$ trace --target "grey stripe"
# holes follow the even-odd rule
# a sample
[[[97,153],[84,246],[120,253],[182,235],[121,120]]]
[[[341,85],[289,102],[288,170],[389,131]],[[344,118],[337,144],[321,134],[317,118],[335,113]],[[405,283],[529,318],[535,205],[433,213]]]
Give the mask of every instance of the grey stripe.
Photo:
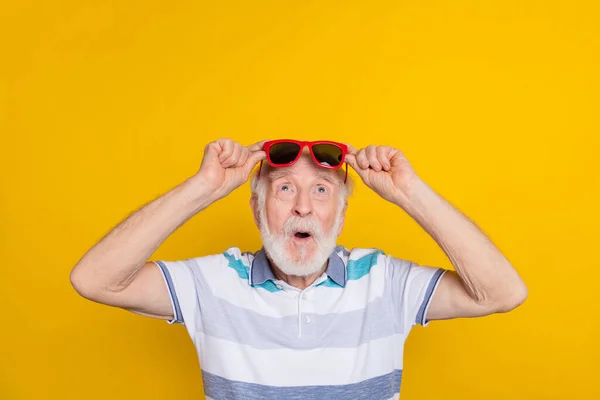
[[[302,337],[298,337],[298,316],[272,317],[263,315],[251,310],[237,306],[224,299],[214,296],[209,288],[200,283],[199,292],[201,309],[200,316],[202,322],[199,326],[202,332],[208,335],[261,349],[287,348],[292,349],[337,348],[353,348],[373,340],[390,336],[396,333],[408,333],[404,327],[396,323],[394,305],[387,290],[379,297],[368,303],[364,309],[340,313],[333,313],[321,315],[312,313],[302,313]],[[293,302],[293,307],[297,306],[297,298],[278,297],[277,301]],[[340,303],[344,302],[343,296],[356,295],[342,288]],[[309,317],[311,321],[309,324],[304,323],[304,317]],[[315,290],[331,290],[326,288],[316,288]]]
[[[384,400],[391,399],[395,394],[399,393],[402,376],[402,370],[395,370],[388,374],[366,380],[358,383],[342,385],[322,385],[289,387],[291,386],[272,386],[229,380],[202,370],[205,394],[215,400],[278,400],[282,399],[291,400],[351,399],[356,400]]]
[[[173,302],[174,306],[174,318],[173,323],[183,323],[183,316],[173,283],[171,276],[165,264],[161,261],[156,261],[156,263],[159,267],[167,283],[169,293]]]
[[[433,276],[430,281],[428,286],[422,303],[416,317],[416,323],[423,325],[425,322],[425,311],[431,299],[434,290],[440,278],[444,271],[443,269],[438,269]]]

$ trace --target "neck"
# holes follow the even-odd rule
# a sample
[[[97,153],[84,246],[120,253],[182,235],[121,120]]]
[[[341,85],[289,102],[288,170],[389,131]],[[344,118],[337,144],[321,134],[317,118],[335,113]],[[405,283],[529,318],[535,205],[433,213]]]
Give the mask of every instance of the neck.
[[[320,271],[314,274],[307,276],[288,275],[283,273],[275,264],[272,260],[269,259],[269,263],[274,275],[276,279],[285,281],[288,284],[301,290],[303,290],[313,284],[323,273],[327,269],[328,262],[326,261]]]

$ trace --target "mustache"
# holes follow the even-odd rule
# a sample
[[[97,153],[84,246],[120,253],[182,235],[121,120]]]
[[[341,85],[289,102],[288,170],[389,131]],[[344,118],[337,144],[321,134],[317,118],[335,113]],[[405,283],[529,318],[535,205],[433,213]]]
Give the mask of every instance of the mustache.
[[[293,236],[297,232],[304,232],[308,233],[316,239],[319,240],[323,238],[323,233],[319,221],[314,217],[302,217],[292,216],[284,223],[283,228],[283,233],[287,236]]]

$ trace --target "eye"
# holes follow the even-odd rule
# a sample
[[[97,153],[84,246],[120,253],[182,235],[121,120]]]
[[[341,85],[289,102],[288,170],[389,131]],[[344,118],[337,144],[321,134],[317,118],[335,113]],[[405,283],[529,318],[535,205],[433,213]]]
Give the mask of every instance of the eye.
[[[280,184],[278,187],[278,192],[286,194],[292,193],[294,192],[294,188],[292,185],[288,184]]]
[[[317,192],[323,194],[328,192],[327,188],[323,186],[318,186],[316,189]]]

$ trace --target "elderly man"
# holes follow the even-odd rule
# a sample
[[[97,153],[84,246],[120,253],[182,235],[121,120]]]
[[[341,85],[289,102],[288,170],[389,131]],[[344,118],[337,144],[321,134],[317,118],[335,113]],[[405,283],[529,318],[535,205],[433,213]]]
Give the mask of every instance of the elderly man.
[[[71,272],[71,281],[77,292],[88,299],[173,323],[184,324],[198,352],[206,395],[213,399],[382,399],[399,398],[405,340],[414,324],[426,325],[431,320],[481,316],[512,310],[525,300],[528,290],[511,264],[476,226],[429,187],[417,174],[401,151],[387,146],[369,146],[358,151],[345,144],[327,141],[307,142],[284,140],[262,142],[246,147],[225,138],[207,145],[199,172],[130,216],[84,255]],[[348,164],[356,171],[364,183],[379,195],[408,213],[436,240],[451,261],[457,272],[421,265],[385,254],[382,250],[336,246],[336,240],[342,230],[351,185],[347,178]],[[253,168],[260,161],[258,172],[252,179],[251,207],[264,247],[254,254],[232,247],[222,253],[176,261],[147,261],[160,244],[185,221],[247,181]]]

